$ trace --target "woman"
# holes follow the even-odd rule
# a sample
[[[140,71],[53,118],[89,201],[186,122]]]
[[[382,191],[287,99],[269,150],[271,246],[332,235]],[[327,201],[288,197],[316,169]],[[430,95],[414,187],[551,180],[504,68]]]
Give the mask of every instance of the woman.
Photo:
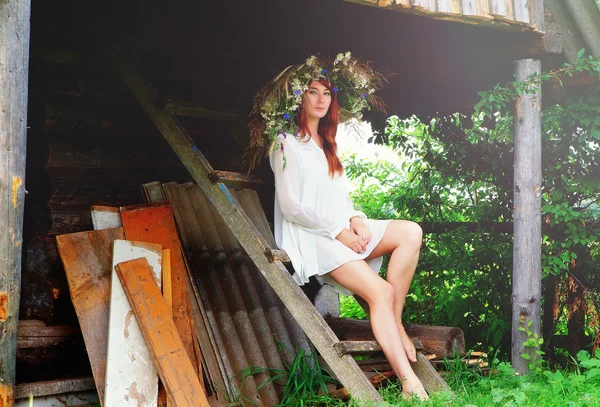
[[[317,74],[299,93],[297,88],[293,92],[298,103],[296,107],[292,106],[288,111],[297,112],[297,134],[293,135],[279,131],[270,155],[270,163],[275,175],[275,236],[278,246],[288,253],[295,270],[293,277],[300,285],[308,282],[309,277],[315,275],[332,284],[341,292],[353,292],[362,297],[369,305],[371,323],[374,334],[395,373],[402,381],[403,393],[407,396],[414,394],[423,400],[429,397],[411,367],[409,361],[416,361],[415,347],[405,331],[401,319],[404,303],[418,260],[422,234],[421,228],[413,222],[395,220],[387,221],[367,219],[363,213],[353,209],[346,187],[342,164],[337,156],[336,132],[340,116],[338,97],[344,90],[334,86],[327,78]],[[360,66],[347,54],[339,54],[334,67],[345,67],[351,77]],[[386,281],[377,274],[382,256],[391,252]],[[262,116],[266,122],[272,115],[263,109]],[[319,67],[316,72],[329,71]],[[343,75],[338,68],[338,80]],[[289,113],[285,120],[292,119]],[[351,65],[343,65],[344,60]]]

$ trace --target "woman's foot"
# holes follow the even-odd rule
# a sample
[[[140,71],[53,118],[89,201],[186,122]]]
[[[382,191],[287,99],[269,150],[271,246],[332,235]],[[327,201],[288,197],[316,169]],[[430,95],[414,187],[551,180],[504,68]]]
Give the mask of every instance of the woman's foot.
[[[403,398],[408,399],[412,399],[413,395],[417,397],[422,401],[428,400],[429,397],[422,384],[419,379],[415,377],[415,378],[411,380],[405,379],[402,383],[402,394]]]
[[[400,323],[399,327],[399,331],[401,339],[402,344],[408,359],[411,362],[417,362],[416,354],[416,350],[413,342],[411,338],[407,334],[403,326]]]

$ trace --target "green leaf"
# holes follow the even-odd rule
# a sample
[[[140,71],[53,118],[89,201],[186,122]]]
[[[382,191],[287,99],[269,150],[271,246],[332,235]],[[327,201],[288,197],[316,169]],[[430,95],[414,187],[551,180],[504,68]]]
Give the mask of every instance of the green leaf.
[[[520,356],[525,359],[528,360],[532,359],[530,358],[532,357],[528,354],[524,353],[523,352]]]

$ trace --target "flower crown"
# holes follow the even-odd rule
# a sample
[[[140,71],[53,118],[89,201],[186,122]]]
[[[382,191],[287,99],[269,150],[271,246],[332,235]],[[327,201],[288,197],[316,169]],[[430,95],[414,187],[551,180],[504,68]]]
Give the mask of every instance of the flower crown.
[[[298,134],[297,117],[303,102],[304,95],[312,81],[324,79],[330,83],[338,101],[340,116],[340,124],[354,118],[360,120],[365,109],[375,108],[383,111],[384,105],[380,98],[374,94],[387,80],[387,76],[373,70],[368,62],[355,59],[349,51],[337,55],[333,62],[325,58],[313,55],[300,65],[289,66],[264,86],[256,95],[249,125],[250,133],[250,142],[245,155],[245,159],[250,171],[274,148],[280,147],[275,142],[279,134]]]

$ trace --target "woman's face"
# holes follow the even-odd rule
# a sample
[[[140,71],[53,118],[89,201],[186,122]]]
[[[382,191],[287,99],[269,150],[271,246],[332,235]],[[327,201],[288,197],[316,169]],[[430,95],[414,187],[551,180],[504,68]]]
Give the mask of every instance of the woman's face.
[[[320,83],[316,81],[312,81],[309,85],[309,89],[306,91],[303,107],[309,119],[321,119],[326,115],[330,106],[332,96],[330,90]]]

